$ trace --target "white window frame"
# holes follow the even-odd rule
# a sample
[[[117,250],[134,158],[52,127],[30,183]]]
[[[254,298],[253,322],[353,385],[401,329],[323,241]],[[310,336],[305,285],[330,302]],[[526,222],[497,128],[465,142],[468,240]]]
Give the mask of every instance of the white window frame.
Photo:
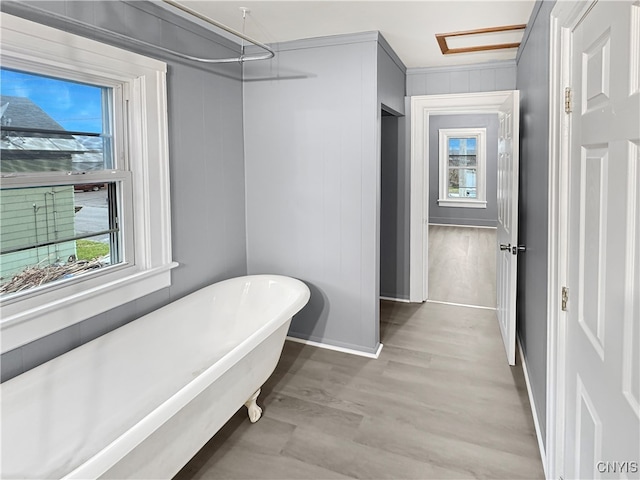
[[[166,63],[0,12],[1,63],[3,67],[77,80],[114,88],[114,102],[122,102],[122,108],[115,108],[116,121],[115,142],[116,167],[112,171],[88,172],[82,176],[81,183],[119,181],[123,187],[119,192],[119,203],[124,218],[122,226],[125,261],[77,279],[52,283],[21,295],[10,296],[0,301],[0,345],[3,353],[171,285],[171,269],[179,265],[172,260],[169,184],[169,167],[166,86]],[[48,172],[44,174],[9,174],[2,177],[2,188],[33,186],[38,180],[60,185],[69,184],[72,177],[65,172]]]
[[[438,205],[442,207],[483,208],[487,208],[486,195],[486,128],[456,128],[454,129],[439,129],[439,192]],[[448,146],[450,138],[464,138],[477,137],[477,151],[476,158],[477,162],[476,173],[476,180],[477,198],[459,197],[461,198],[452,198],[448,197],[449,169],[449,151]]]

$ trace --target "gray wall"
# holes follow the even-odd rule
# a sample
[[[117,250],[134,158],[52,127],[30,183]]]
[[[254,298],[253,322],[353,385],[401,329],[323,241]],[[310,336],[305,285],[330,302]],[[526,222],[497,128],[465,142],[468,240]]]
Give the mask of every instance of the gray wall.
[[[405,100],[406,68],[381,35],[379,41],[377,66],[379,113],[385,110],[380,120],[380,162],[381,166],[380,217],[380,283],[380,295],[391,298],[408,299],[409,283],[409,239],[408,235],[409,207],[409,183],[406,178],[409,173],[405,155],[404,132],[405,119],[402,115],[405,111]]]
[[[497,165],[498,143],[498,114],[487,114],[485,115],[431,115],[429,122],[429,223],[460,225],[497,226]],[[439,206],[437,201],[439,196],[439,131],[443,128],[486,128],[486,192],[487,208],[482,209],[478,208],[444,207]]]
[[[398,117],[391,115],[383,115],[381,121],[381,168],[380,233],[380,296],[397,299],[399,292],[405,291],[404,280],[404,244],[401,236],[404,231],[400,222],[404,217],[403,209],[404,205],[402,192],[400,162],[401,158],[398,154],[399,143]]]
[[[465,93],[489,91],[512,90],[516,87],[516,64],[513,60],[464,66],[416,68],[407,69],[407,96]]]
[[[216,281],[246,273],[244,175],[242,129],[242,97],[241,70],[239,65],[204,68],[141,49],[134,50],[168,61],[168,95],[173,257],[181,265],[171,273],[173,286],[112,310],[2,355],[2,381],[8,379],[72,349],[149,312],[198,288]],[[66,17],[73,18],[172,48],[183,48],[196,55],[229,56],[234,54],[231,43],[148,2],[93,2],[63,1],[57,2],[31,2],[39,7]],[[49,14],[41,15],[28,7],[2,2],[2,11],[14,14],[131,49],[132,45],[123,45],[109,36],[92,34],[91,29],[71,26]]]
[[[377,63],[377,90],[379,103],[388,111],[396,112],[396,114],[403,115],[405,110],[404,101],[405,94],[406,74],[407,69],[397,55],[389,45],[381,34],[378,34]]]
[[[526,360],[533,395],[536,406],[543,439],[545,439],[546,421],[547,290],[548,232],[548,202],[549,82],[550,14],[555,2],[545,1],[536,3],[525,34],[525,41],[518,54],[517,88],[521,91],[520,147],[519,242],[527,246],[526,253],[518,256],[517,329]]]
[[[275,46],[279,53],[273,61],[253,63],[245,66],[245,148],[248,242],[248,268],[251,273],[269,272],[287,274],[304,280],[311,287],[311,298],[307,307],[293,320],[289,335],[367,352],[374,352],[379,342],[379,272],[378,268],[380,167],[379,158],[379,106],[377,83],[378,33],[367,33],[293,42]]]

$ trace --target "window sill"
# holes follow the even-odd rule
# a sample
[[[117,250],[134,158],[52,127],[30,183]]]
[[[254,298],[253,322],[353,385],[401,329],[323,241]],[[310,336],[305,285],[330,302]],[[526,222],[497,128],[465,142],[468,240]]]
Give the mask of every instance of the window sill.
[[[179,265],[176,261],[161,266],[141,271],[128,272],[126,276],[109,281],[107,276],[101,278],[100,284],[71,295],[60,294],[46,302],[27,309],[22,308],[16,313],[10,313],[11,305],[2,307],[2,320],[0,324],[1,340],[1,351],[4,353],[84,320],[100,314],[113,308],[137,299],[171,285],[171,270]]]
[[[458,200],[450,199],[438,199],[438,205],[441,207],[446,207],[469,208],[487,208],[487,202],[480,200],[472,200],[462,199]]]

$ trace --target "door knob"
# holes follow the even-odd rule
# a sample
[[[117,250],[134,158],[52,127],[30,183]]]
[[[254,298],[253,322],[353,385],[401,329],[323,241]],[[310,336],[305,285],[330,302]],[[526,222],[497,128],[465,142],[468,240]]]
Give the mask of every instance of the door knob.
[[[504,244],[500,244],[500,250],[503,251],[510,251],[511,249],[511,244],[506,245]]]
[[[524,252],[526,251],[526,247],[525,245],[521,245],[515,246],[515,245],[511,247],[512,253],[514,255],[518,255],[516,254]]]

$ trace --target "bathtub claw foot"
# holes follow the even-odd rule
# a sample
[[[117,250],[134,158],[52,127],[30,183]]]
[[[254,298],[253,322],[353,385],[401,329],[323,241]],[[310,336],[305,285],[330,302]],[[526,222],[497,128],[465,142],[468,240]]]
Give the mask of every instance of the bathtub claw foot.
[[[262,414],[262,410],[260,406],[259,407],[256,401],[261,391],[261,389],[259,389],[244,403],[248,410],[248,413],[251,423],[255,423],[260,419]]]

